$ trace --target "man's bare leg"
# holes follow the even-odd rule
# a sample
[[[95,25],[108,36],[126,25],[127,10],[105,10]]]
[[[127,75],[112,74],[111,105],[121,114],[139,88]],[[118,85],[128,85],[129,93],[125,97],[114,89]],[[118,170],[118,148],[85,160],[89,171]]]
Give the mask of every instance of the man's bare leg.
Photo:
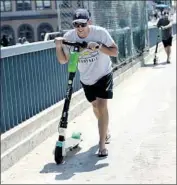
[[[170,62],[171,52],[171,46],[168,46],[167,49],[167,62]]]
[[[97,119],[98,121],[99,117],[99,112],[97,108],[97,100],[96,100],[92,102],[93,111],[95,115],[95,116]]]
[[[99,112],[98,127],[99,127],[100,143],[99,141],[100,146],[99,147],[101,152],[104,148],[105,150],[105,140],[107,135],[108,127],[108,122],[109,118],[107,105],[107,101],[108,100],[104,99],[97,98],[97,108]]]
[[[167,55],[167,62],[170,62],[171,50],[171,46],[167,46],[166,48],[165,46],[165,50]]]
[[[92,102],[93,111],[95,115],[95,116],[97,119],[98,121],[99,119],[99,115],[100,117],[99,112],[97,105],[97,100],[96,100]],[[109,138],[111,137],[110,134],[109,127],[107,130],[107,134],[105,140],[106,138],[106,144],[110,143],[109,142]],[[99,127],[99,124],[98,125]]]

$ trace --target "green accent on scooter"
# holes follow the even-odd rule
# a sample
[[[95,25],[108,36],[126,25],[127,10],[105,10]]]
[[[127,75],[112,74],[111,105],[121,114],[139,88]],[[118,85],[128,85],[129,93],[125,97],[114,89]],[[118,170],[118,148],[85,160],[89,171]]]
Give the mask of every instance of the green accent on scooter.
[[[71,52],[71,53],[68,66],[68,72],[70,72],[75,73],[77,70],[78,61],[79,57],[79,53],[77,52]]]
[[[56,147],[63,147],[64,146],[64,142],[58,141],[56,143]]]
[[[81,133],[79,132],[75,132],[72,134],[72,138],[75,139],[80,139],[81,137]]]

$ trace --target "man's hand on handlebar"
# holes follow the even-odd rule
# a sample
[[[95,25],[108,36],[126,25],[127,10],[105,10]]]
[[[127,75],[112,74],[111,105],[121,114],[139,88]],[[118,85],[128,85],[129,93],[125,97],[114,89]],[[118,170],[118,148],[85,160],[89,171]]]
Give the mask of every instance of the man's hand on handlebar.
[[[63,37],[59,37],[55,38],[55,41],[54,41],[56,45],[56,47],[57,47],[61,48],[63,45],[63,41],[65,41],[65,38]]]
[[[158,26],[160,27],[156,27],[161,30],[163,30],[167,28],[164,26]]]
[[[160,29],[165,30],[167,28],[165,26],[161,26]]]
[[[89,42],[87,46],[88,49],[95,50],[100,48],[102,46],[96,42]]]

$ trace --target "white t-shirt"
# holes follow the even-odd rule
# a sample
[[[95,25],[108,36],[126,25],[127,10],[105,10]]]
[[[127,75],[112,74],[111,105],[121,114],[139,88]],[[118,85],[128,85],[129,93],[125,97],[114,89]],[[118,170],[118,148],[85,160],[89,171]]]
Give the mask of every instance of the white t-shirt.
[[[99,79],[108,74],[112,71],[112,63],[110,57],[100,51],[93,51],[90,49],[84,49],[84,50],[80,52],[80,55],[78,65],[78,69],[80,73],[80,81],[86,85],[92,85],[96,83]],[[74,29],[69,31],[65,33],[64,38],[66,38],[66,41],[75,42],[80,42],[82,43],[83,41],[88,42],[98,42],[103,44],[109,47],[114,43],[114,41],[107,30],[99,26],[90,25],[90,30],[89,35],[85,38],[81,38],[79,37]],[[64,46],[64,51],[68,53],[69,51]]]

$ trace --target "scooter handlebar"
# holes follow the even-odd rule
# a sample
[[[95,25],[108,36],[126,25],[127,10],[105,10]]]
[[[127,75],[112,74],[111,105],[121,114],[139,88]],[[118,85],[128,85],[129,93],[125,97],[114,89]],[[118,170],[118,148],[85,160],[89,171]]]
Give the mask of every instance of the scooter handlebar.
[[[81,43],[77,42],[73,42],[63,41],[63,44],[67,45],[72,46],[80,47],[84,49],[87,48],[88,44],[88,43],[84,41]],[[96,46],[96,49],[100,48],[98,47],[100,46]]]
[[[83,49],[87,48],[88,44],[87,42],[83,41],[82,43],[76,42],[69,42],[64,40],[61,42],[65,45],[73,46],[83,48]],[[100,48],[98,47],[100,46],[96,46],[96,49]],[[55,39],[54,42],[55,44]]]
[[[87,48],[87,45],[89,45],[85,42],[81,43],[77,42],[73,42],[63,41],[63,44],[71,46],[79,47],[83,48]]]

